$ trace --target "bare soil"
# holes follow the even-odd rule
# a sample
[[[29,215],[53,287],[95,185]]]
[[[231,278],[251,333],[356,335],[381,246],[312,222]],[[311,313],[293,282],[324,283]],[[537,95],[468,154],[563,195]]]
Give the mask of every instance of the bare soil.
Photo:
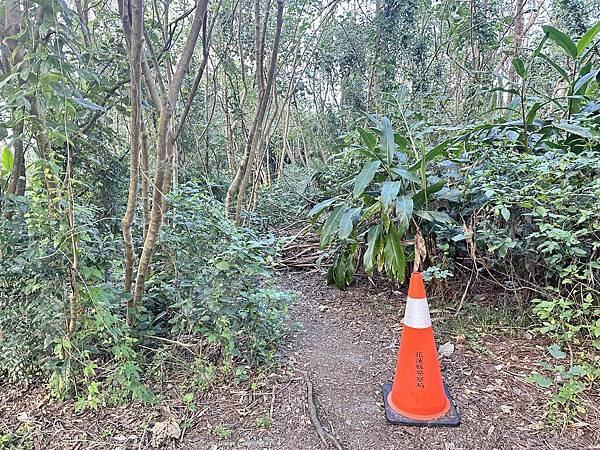
[[[322,425],[336,438],[343,449],[367,450],[418,449],[600,449],[599,393],[585,397],[587,413],[576,419],[575,425],[549,424],[545,417],[548,394],[526,380],[545,351],[547,344],[515,327],[501,327],[493,332],[484,332],[464,317],[460,326],[453,326],[448,304],[429,299],[438,345],[450,341],[455,347],[454,352],[440,361],[444,377],[452,393],[463,423],[457,428],[414,428],[387,424],[384,414],[381,386],[393,376],[405,295],[392,289],[372,288],[366,281],[343,292],[324,285],[323,277],[315,272],[282,275],[281,286],[301,293],[291,308],[281,368],[274,373],[263,375],[259,386],[225,386],[209,391],[192,410],[181,401],[175,385],[164,387],[165,400],[152,407],[139,404],[75,413],[72,402],[58,403],[49,401],[44,387],[0,386],[0,434],[10,435],[30,449],[130,449],[167,448],[218,450],[231,449],[305,450],[335,448],[332,441],[321,442],[307,412],[306,378],[314,384],[314,399]],[[183,434],[174,440],[169,434],[171,424]]]

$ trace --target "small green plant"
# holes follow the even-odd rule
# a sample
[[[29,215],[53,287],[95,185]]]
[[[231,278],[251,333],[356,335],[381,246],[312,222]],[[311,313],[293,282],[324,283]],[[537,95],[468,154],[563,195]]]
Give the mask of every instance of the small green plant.
[[[25,422],[18,427],[16,431],[0,434],[0,450],[33,450],[37,447],[33,438],[33,434],[35,430],[33,425],[29,422]]]
[[[190,412],[195,412],[197,409],[194,396],[194,393],[190,392],[187,392],[182,398],[183,403],[184,403]]]
[[[272,420],[269,416],[264,415],[262,416],[258,416],[255,421],[257,427],[264,429],[268,429],[269,428],[273,425],[273,421]]]
[[[542,388],[551,390],[553,393],[548,403],[547,419],[554,425],[561,420],[564,424],[572,422],[577,415],[586,413],[586,409],[581,400],[581,394],[590,389],[600,378],[600,358],[596,354],[590,362],[583,362],[579,364],[568,363],[566,354],[558,345],[554,344],[548,347],[548,351],[554,362],[540,362],[540,367],[546,374],[535,371],[528,380]]]
[[[221,423],[214,427],[213,431],[215,435],[221,439],[226,439],[230,437],[231,433],[231,432],[227,427],[225,424]]]

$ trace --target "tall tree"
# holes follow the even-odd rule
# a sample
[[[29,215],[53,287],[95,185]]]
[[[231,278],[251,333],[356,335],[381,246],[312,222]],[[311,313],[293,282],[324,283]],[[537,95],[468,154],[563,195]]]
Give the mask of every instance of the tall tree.
[[[264,58],[271,0],[267,0],[261,17],[259,0],[254,1],[254,14],[255,36],[254,44],[255,56],[255,75],[258,87],[258,97],[253,118],[245,144],[243,157],[234,178],[227,190],[225,206],[227,211],[235,217],[236,222],[240,223],[240,216],[245,194],[251,175],[258,147],[263,137],[263,126],[266,113],[274,94],[273,90],[283,21],[283,11],[284,5],[283,0],[277,0],[277,13],[273,46],[266,81],[264,73]],[[237,203],[233,211],[233,202],[237,195]]]

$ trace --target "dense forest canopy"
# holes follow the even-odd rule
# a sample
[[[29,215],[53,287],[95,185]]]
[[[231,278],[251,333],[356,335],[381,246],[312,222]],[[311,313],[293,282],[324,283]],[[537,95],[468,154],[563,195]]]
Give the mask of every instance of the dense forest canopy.
[[[569,348],[570,367],[551,367],[533,376],[538,385],[555,388],[551,404],[574,417],[579,393],[598,386],[600,337],[599,252],[600,168],[600,3],[590,0],[168,0],[149,2],[141,0],[5,0],[0,7],[0,213],[0,381],[43,380],[59,398],[75,397],[79,409],[130,399],[153,400],[152,371],[163,345],[175,342],[199,342],[204,351],[192,362],[197,370],[245,381],[251,368],[275,363],[291,293],[276,287],[276,271],[284,266],[294,269],[318,268],[322,278],[344,290],[366,275],[377,285],[402,284],[412,269],[421,270],[436,291],[455,282],[467,290],[456,299],[457,315],[475,284],[484,282],[514,299],[511,303],[554,343],[552,357]],[[291,257],[295,239],[312,226],[320,241]],[[569,383],[556,385],[556,374]]]

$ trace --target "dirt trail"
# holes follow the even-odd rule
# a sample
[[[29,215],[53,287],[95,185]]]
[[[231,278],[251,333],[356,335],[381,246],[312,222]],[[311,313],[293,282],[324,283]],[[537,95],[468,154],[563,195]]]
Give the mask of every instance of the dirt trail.
[[[315,399],[323,425],[332,430],[344,449],[498,449],[527,448],[577,449],[592,448],[600,444],[600,435],[593,436],[592,428],[598,429],[599,419],[587,426],[566,429],[562,435],[544,429],[545,396],[525,381],[534,366],[535,357],[540,351],[532,340],[498,337],[485,339],[477,351],[466,340],[451,336],[437,335],[438,345],[449,340],[455,345],[454,354],[440,360],[444,377],[450,387],[460,412],[462,423],[459,428],[418,428],[389,425],[385,420],[380,388],[393,374],[403,309],[403,294],[358,287],[343,292],[324,286],[321,276],[291,275],[284,283],[286,287],[302,291],[302,296],[291,310],[291,320],[297,329],[288,345],[288,356],[295,364],[296,373],[307,373],[315,386]],[[280,440],[268,442],[270,448],[293,449],[310,449],[325,448],[304,427],[292,429],[276,426],[275,433],[280,433]],[[432,305],[434,326],[440,317],[434,301]],[[306,413],[297,421],[306,423]]]
[[[316,274],[298,273],[281,276],[281,286],[301,293],[291,308],[282,367],[277,373],[265,376],[264,383],[253,388],[250,383],[244,387],[224,386],[209,391],[193,409],[181,402],[182,391],[175,381],[163,387],[163,400],[156,406],[135,404],[120,408],[105,408],[75,414],[72,402],[50,403],[43,388],[0,387],[0,434],[26,424],[31,449],[150,449],[154,424],[171,420],[181,427],[184,435],[178,440],[168,440],[158,448],[206,450],[236,449],[299,450],[334,449],[320,441],[307,413],[305,376],[314,383],[314,398],[322,424],[334,435],[345,450],[445,449],[583,449],[600,448],[600,433],[593,434],[600,426],[598,407],[590,404],[587,416],[576,426],[548,430],[544,419],[546,394],[525,381],[545,348],[543,343],[513,335],[480,335],[467,327],[459,333],[444,334],[444,307],[431,298],[430,304],[438,345],[450,341],[456,346],[454,352],[440,361],[444,377],[455,399],[462,421],[460,428],[419,428],[389,425],[385,420],[380,388],[393,376],[405,294],[372,288],[367,283],[342,291],[324,285],[323,276]]]

